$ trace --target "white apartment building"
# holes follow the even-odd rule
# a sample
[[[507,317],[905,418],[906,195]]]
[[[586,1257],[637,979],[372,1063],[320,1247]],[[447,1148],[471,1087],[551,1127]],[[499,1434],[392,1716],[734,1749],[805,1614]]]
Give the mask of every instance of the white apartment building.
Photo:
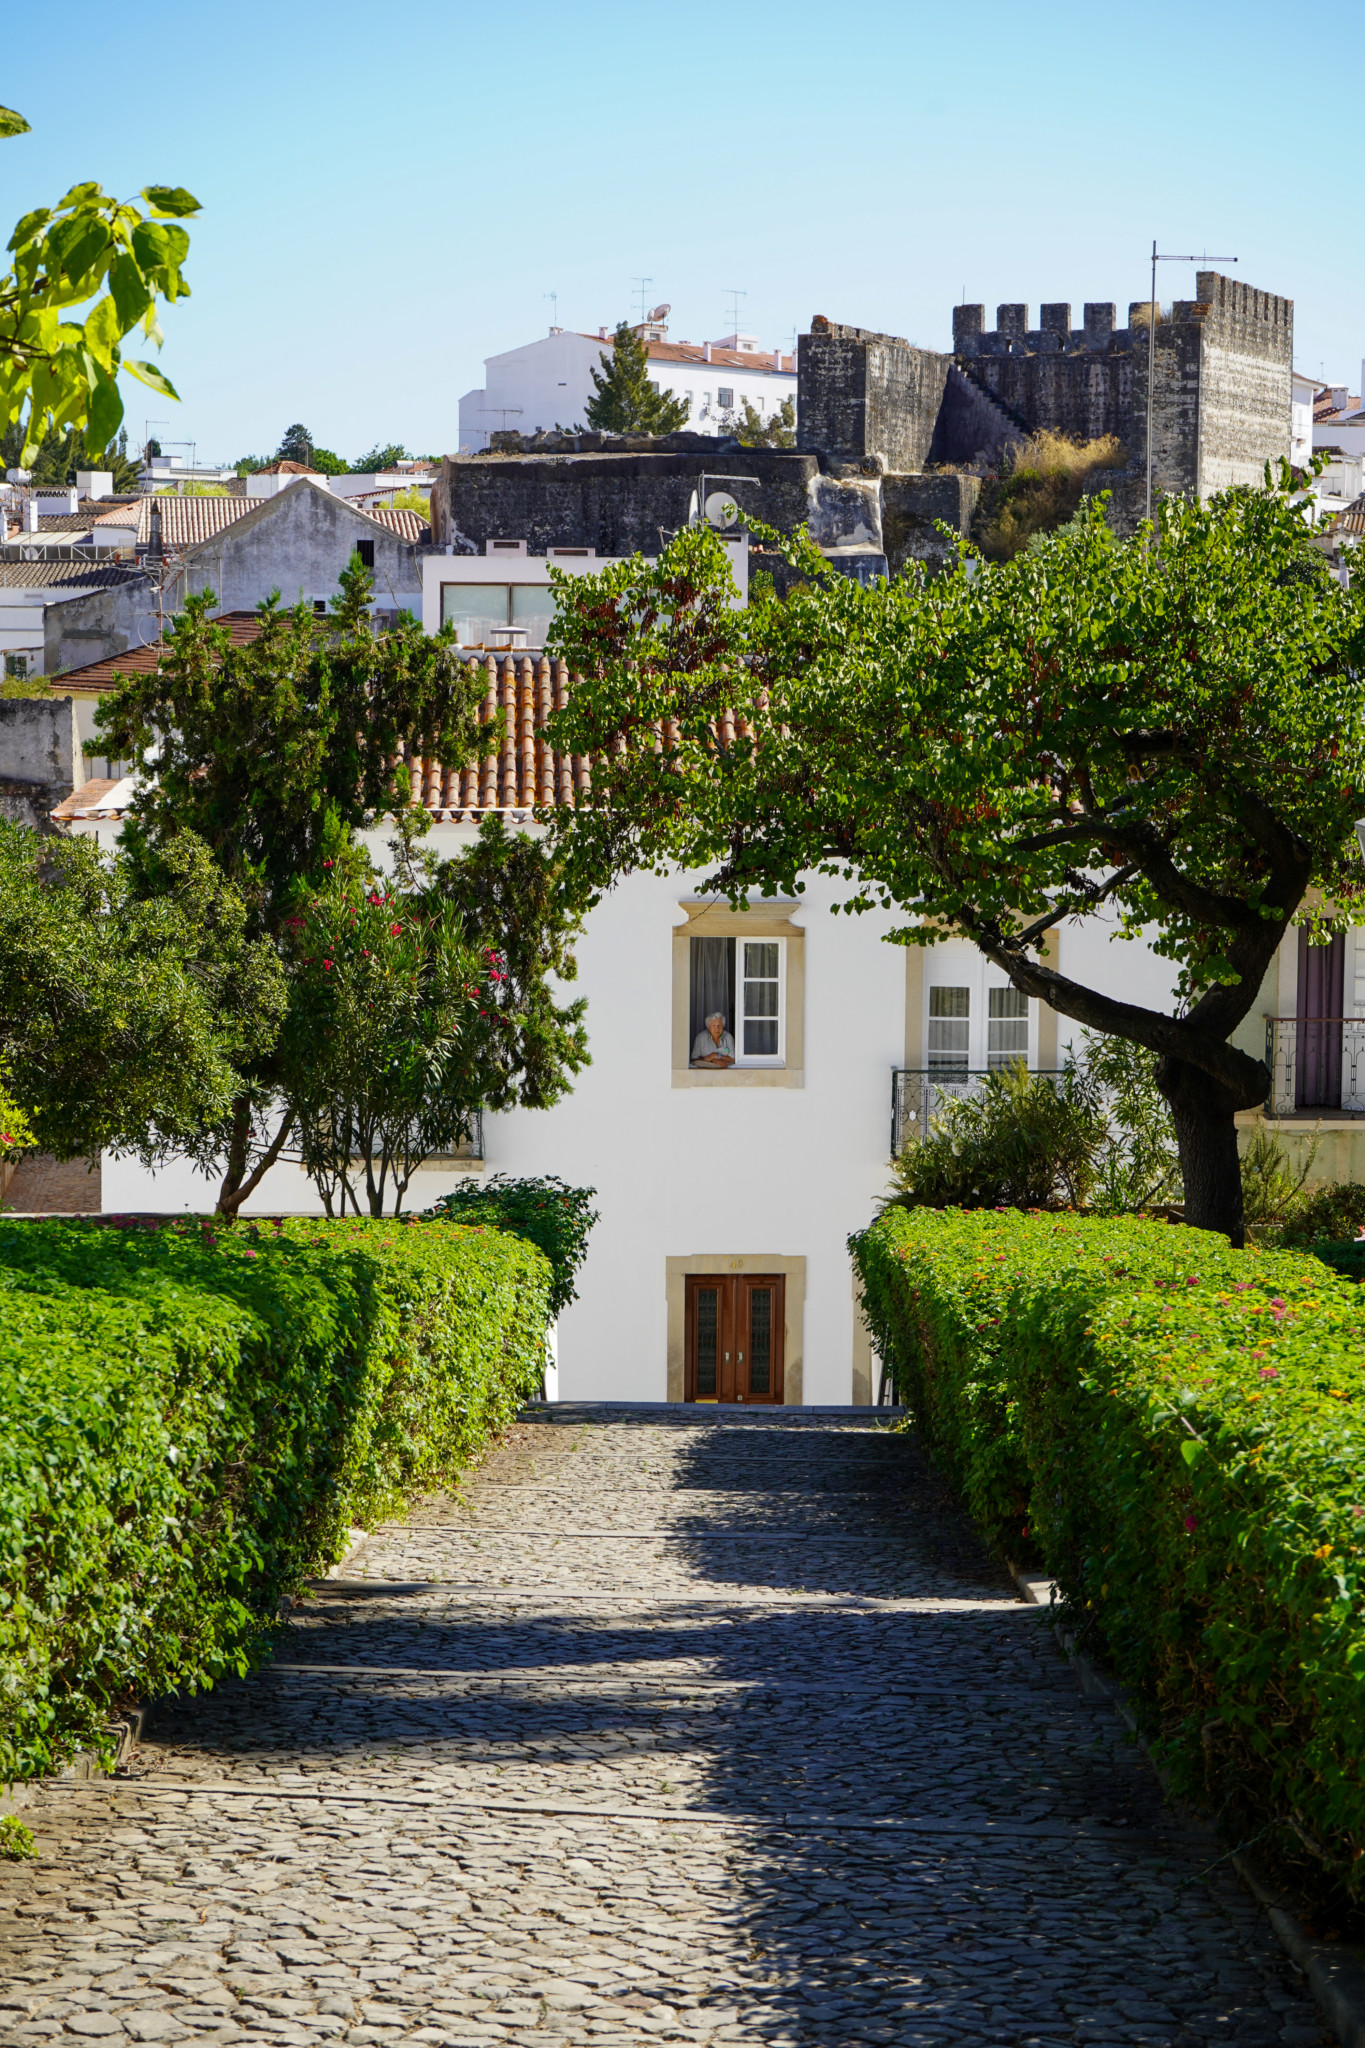
[[[485,359],[486,385],[463,395],[459,402],[459,451],[476,452],[488,446],[491,432],[509,430],[526,433],[585,425],[586,404],[595,395],[591,372],[600,370],[615,344],[606,326],[592,336],[556,327],[541,339]],[[671,342],[663,320],[652,318],[636,327],[647,348],[651,383],[688,403],[687,430],[720,436],[728,432],[748,401],[766,422],[790,399],[795,405],[797,384],[795,357],[762,346],[757,336],[737,332],[710,343]]]

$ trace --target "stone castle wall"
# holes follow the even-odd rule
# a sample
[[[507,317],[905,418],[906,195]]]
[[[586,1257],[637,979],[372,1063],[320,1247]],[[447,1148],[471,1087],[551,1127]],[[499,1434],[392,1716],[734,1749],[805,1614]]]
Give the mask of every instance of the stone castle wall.
[[[950,365],[949,356],[915,347],[903,338],[838,324],[816,315],[810,332],[798,337],[798,449],[820,454],[835,467],[876,456],[887,471],[914,474],[925,469]]]

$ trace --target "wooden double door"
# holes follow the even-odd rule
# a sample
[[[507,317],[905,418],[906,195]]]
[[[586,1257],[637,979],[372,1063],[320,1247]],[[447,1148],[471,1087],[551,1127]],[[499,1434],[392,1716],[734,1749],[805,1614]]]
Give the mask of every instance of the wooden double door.
[[[686,1366],[684,1399],[699,1402],[779,1404],[783,1401],[785,1282],[783,1275],[742,1274],[733,1276],[691,1275],[686,1280]]]

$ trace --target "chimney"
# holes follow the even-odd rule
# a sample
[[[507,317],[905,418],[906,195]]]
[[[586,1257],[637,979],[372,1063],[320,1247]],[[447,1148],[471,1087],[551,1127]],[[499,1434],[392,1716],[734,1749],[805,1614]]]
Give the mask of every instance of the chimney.
[[[604,326],[599,326],[599,339],[606,341],[608,338],[608,329]]]
[[[780,372],[783,366],[781,348],[775,348],[773,352],[773,370]]]
[[[25,505],[24,510],[23,531],[32,534],[39,533],[39,509],[36,497],[30,496]]]
[[[702,361],[709,364],[712,360],[712,344],[708,341],[703,343],[702,348]]]
[[[149,522],[149,557],[153,560],[159,562],[163,556],[162,515],[160,506],[154,499],[150,509]]]

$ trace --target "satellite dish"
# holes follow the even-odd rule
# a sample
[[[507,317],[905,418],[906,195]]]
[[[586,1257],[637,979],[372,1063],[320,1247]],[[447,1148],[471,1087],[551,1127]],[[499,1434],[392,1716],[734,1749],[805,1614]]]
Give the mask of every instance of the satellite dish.
[[[649,322],[661,322],[667,317],[671,310],[670,302],[664,302],[651,309],[647,317]]]
[[[704,509],[706,519],[711,526],[722,529],[735,525],[740,517],[740,507],[730,492],[714,491],[706,497]]]

